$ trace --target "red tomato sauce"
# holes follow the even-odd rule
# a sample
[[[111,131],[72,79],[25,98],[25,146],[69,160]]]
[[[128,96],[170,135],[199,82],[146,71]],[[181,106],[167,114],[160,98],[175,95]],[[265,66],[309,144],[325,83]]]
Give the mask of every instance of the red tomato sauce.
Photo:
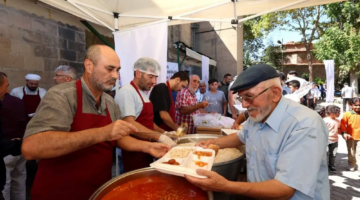
[[[145,177],[130,181],[117,187],[104,196],[101,200],[136,200],[134,199],[149,200],[208,200],[208,193],[188,182],[185,178],[176,176],[158,175],[153,176]]]

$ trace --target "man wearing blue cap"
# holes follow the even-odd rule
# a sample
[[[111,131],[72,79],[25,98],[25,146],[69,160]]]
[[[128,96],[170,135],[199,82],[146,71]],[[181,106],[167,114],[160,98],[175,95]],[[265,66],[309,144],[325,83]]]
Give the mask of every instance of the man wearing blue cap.
[[[243,107],[247,109],[249,117],[240,132],[224,137],[200,142],[196,145],[206,147],[211,144],[217,145],[221,148],[232,148],[246,143],[247,173],[248,182],[234,182],[227,180],[215,172],[198,169],[197,174],[209,177],[205,179],[186,176],[189,181],[205,190],[216,191],[247,196],[258,199],[325,200],[330,199],[330,193],[326,155],[328,132],[326,126],[320,116],[315,112],[291,100],[282,97],[282,89],[278,73],[272,66],[262,64],[250,67],[239,75],[230,90],[239,94]]]

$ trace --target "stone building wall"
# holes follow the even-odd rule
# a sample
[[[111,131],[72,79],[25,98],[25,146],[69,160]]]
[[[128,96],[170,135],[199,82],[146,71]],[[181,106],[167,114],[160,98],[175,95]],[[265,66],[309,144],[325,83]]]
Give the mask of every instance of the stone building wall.
[[[40,87],[48,89],[55,84],[53,82],[54,70],[59,64],[68,64],[76,68],[79,73],[83,72],[82,62],[84,58],[85,44],[85,36],[84,29],[79,28],[51,20],[10,7],[0,4],[0,71],[5,72],[8,76],[10,84],[9,89],[26,84],[24,78],[27,73],[34,73],[41,76]]]

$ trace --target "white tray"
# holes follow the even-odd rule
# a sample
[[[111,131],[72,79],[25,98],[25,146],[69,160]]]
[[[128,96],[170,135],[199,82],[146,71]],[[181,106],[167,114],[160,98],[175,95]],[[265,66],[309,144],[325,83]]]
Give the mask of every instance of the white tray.
[[[201,147],[174,147],[166,154],[164,156],[153,163],[149,165],[154,168],[160,172],[173,175],[184,177],[184,175],[188,175],[193,176],[199,178],[208,178],[205,176],[201,176],[196,173],[196,169],[202,169],[210,171],[213,165],[215,157],[215,151],[211,149],[205,149]],[[174,158],[170,157],[170,152],[177,149],[191,149],[191,151],[187,157],[183,158]],[[201,156],[199,160],[198,155],[194,155],[193,152],[196,151],[212,152],[212,156],[210,157],[205,156]],[[175,159],[180,165],[175,165],[165,164],[162,162],[167,162],[171,159]],[[197,164],[196,166],[194,161],[202,161],[208,163],[207,165],[203,167],[199,167]]]

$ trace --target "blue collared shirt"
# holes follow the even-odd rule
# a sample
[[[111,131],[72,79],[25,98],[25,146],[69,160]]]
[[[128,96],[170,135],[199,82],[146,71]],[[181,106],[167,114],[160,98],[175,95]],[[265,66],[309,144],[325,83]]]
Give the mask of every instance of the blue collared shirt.
[[[328,135],[328,131],[324,122],[320,116],[314,111],[302,105],[285,98],[282,98],[265,123],[257,123],[248,119],[238,135],[240,141],[246,145],[247,169],[248,167],[247,176],[249,182],[260,182],[268,180],[275,179],[295,189],[296,191],[291,200],[330,200],[330,192],[326,154]]]

